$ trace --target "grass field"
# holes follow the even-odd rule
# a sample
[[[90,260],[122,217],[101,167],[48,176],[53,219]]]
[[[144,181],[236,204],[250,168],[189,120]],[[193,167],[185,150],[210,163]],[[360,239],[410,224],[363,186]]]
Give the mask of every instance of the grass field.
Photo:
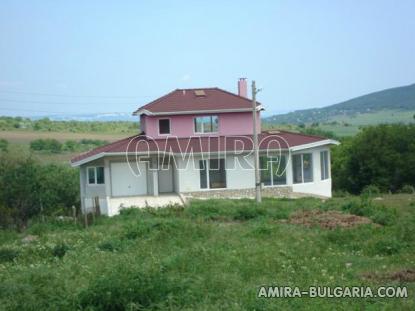
[[[415,121],[414,114],[415,116],[415,111],[386,110],[374,112],[368,113],[362,113],[355,116],[343,116],[339,115],[331,119],[326,123],[322,123],[320,126],[321,129],[334,132],[338,137],[347,136],[352,136],[358,133],[361,126],[375,125],[385,123],[414,123]],[[337,124],[331,124],[329,123],[336,120]]]
[[[67,221],[49,220],[46,224],[34,223],[23,233],[4,231],[0,233],[0,310],[141,310],[145,309],[180,310],[414,310],[415,274],[415,195],[386,195],[371,201],[356,197],[336,198],[325,201],[308,198],[294,200],[286,199],[267,199],[259,206],[251,200],[219,200],[193,201],[187,208],[175,207],[160,209],[129,209],[112,218],[99,218],[95,224],[86,229]],[[388,285],[408,287],[409,299],[372,298],[358,299],[322,298],[262,299],[256,298],[260,285],[291,285],[305,289],[310,285],[333,286],[366,285],[373,287]],[[353,226],[353,222],[344,222],[345,228],[333,228],[335,218],[343,214],[352,219],[362,219],[372,223]],[[351,216],[349,213],[366,217]]]
[[[50,138],[55,139],[63,143],[68,140],[74,140],[78,141],[82,139],[96,139],[111,142],[136,134],[137,133],[118,133],[114,134],[104,133],[83,133],[61,132],[45,132],[21,130],[17,130],[13,131],[0,131],[0,139],[6,139],[9,143],[9,151],[16,154],[23,154],[27,155],[31,154],[34,159],[44,163],[56,162],[63,163],[69,163],[69,160],[81,152],[63,152],[59,153],[37,152],[32,152],[30,149],[30,142],[37,139],[45,139]]]

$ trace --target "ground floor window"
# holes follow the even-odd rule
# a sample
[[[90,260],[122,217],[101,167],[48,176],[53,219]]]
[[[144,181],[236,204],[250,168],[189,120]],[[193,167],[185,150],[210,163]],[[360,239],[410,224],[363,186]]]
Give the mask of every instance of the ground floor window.
[[[210,159],[208,160],[199,160],[200,178],[200,188],[204,189],[211,188],[209,189],[222,188],[226,188],[226,180],[225,159]]]
[[[306,153],[302,154],[292,155],[293,163],[293,182],[295,183],[299,183],[312,182],[313,180],[313,171],[312,154],[310,153]]]
[[[104,167],[88,167],[87,171],[88,177],[88,184],[104,184]]]
[[[270,157],[264,156],[260,156],[260,163],[261,183],[267,186],[282,185],[286,185],[286,171],[285,173],[286,165],[286,157],[283,155],[279,157],[277,156]]]
[[[320,156],[321,174],[321,180],[324,180],[329,178],[329,172],[328,155],[328,151],[322,151],[321,153],[320,151]]]

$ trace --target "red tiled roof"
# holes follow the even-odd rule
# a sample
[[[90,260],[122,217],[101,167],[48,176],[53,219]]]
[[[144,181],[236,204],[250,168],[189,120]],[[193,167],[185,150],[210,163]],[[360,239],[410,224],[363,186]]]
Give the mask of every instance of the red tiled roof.
[[[252,100],[218,88],[201,88],[199,89],[177,89],[137,109],[133,114],[140,114],[140,110],[146,110],[154,114],[161,113],[174,113],[200,111],[237,110],[248,110],[252,109]],[[203,91],[206,96],[197,96],[195,91]]]
[[[248,152],[252,150],[252,136],[248,135],[234,136],[209,136],[185,138],[173,138],[153,139],[149,138],[144,135],[132,136],[92,150],[74,157],[71,161],[73,164],[82,161],[100,154],[125,153],[125,152],[132,153],[161,152],[172,152],[174,153],[187,152],[199,153],[204,152],[233,152],[238,153],[242,151]],[[262,150],[275,149],[286,149],[297,146],[323,141],[328,139],[321,137],[283,131],[277,132],[263,132],[258,135],[259,147]]]

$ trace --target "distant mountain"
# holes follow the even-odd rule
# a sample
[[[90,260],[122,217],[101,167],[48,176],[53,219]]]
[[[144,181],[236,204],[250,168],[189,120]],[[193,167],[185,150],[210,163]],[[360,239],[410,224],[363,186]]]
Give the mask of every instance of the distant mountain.
[[[389,110],[390,111],[415,111],[415,84],[407,86],[392,88],[372,93],[358,97],[336,104],[327,107],[299,110],[285,114],[275,115],[264,119],[264,123],[285,124],[295,124],[332,121],[339,117],[355,117],[361,114],[366,114]]]
[[[68,121],[72,120],[79,121],[99,121],[103,122],[112,121],[133,121],[137,122],[139,117],[134,116],[130,113],[121,113],[115,112],[117,113],[106,113],[96,114],[62,115],[51,115],[39,117],[34,117],[30,119],[35,119],[48,118],[54,121]]]

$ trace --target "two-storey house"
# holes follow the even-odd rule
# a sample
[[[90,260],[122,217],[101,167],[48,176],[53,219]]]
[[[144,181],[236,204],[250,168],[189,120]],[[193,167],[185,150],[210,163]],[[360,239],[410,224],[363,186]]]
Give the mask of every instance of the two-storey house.
[[[72,166],[80,166],[80,191],[83,210],[99,207],[101,214],[116,215],[122,207],[137,206],[159,206],[175,203],[182,204],[187,198],[232,197],[254,197],[255,178],[253,144],[253,111],[252,102],[247,95],[247,79],[239,79],[238,84],[238,95],[218,88],[177,89],[141,107],[134,112],[140,119],[140,129],[136,135],[87,152],[72,159]],[[284,131],[261,131],[260,114],[264,107],[259,102],[256,107],[260,162],[260,171],[263,195],[272,196],[289,196],[312,195],[324,197],[331,197],[330,154],[330,145],[337,144],[335,140]]]

